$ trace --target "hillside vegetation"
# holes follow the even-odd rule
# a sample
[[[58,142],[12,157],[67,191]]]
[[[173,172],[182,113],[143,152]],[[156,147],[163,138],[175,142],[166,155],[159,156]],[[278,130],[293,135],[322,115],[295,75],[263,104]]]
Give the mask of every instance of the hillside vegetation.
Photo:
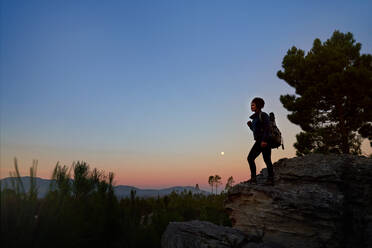
[[[56,165],[52,178],[55,182],[44,198],[37,198],[37,188],[32,182],[29,190],[25,193],[16,164],[15,168],[13,189],[1,189],[1,243],[3,247],[99,247],[160,247],[161,236],[170,221],[185,221],[197,219],[210,221],[217,224],[232,226],[222,207],[226,195],[212,195],[192,194],[191,192],[173,193],[167,196],[154,198],[141,198],[137,196],[135,191],[131,191],[131,196],[120,200],[115,196],[113,188],[113,173],[107,175],[95,169],[91,170],[85,162],[77,162],[71,169],[74,181],[70,178],[69,167]],[[36,166],[30,168],[31,179],[35,177]]]

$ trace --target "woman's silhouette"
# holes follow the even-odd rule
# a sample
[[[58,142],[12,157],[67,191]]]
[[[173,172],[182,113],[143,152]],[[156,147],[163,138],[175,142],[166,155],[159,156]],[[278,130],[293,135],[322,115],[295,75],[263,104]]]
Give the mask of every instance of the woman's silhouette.
[[[274,185],[274,179],[273,166],[271,160],[271,148],[269,143],[270,133],[270,121],[269,117],[267,113],[261,111],[264,106],[265,102],[262,98],[257,97],[252,100],[251,105],[251,110],[255,113],[249,117],[253,121],[248,121],[247,124],[253,132],[254,136],[255,143],[251,149],[247,158],[250,167],[251,173],[251,179],[249,182],[252,184],[257,184],[256,173],[256,169],[255,160],[259,155],[262,152],[264,160],[268,170],[268,178],[266,184]]]

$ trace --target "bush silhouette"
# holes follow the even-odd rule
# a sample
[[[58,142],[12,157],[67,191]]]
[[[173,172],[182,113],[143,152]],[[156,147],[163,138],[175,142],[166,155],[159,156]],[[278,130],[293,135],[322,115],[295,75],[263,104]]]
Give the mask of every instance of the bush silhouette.
[[[55,167],[49,191],[43,199],[36,197],[37,190],[36,186],[28,192],[24,191],[16,160],[15,162],[15,171],[12,175],[14,179],[14,187],[1,189],[1,242],[4,247],[97,247],[160,247],[161,236],[170,221],[185,221],[197,219],[209,221],[222,225],[232,225],[222,207],[226,195],[209,195],[195,194],[185,191],[178,194],[174,192],[168,196],[153,198],[139,198],[133,190],[129,198],[118,199],[115,195],[113,186],[114,176],[111,172],[107,175],[102,171],[91,169],[87,163],[83,162],[74,163],[72,167],[62,166],[58,163]],[[35,180],[36,164],[34,163],[31,172],[31,180]]]

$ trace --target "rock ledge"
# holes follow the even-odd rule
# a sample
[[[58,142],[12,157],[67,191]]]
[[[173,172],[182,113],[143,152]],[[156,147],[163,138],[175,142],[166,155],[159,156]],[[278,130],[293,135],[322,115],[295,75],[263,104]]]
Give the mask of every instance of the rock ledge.
[[[261,236],[263,241],[273,241],[289,247],[305,247],[309,248],[326,247],[372,247],[372,159],[349,155],[329,155],[313,154],[307,156],[281,160],[274,164],[275,178],[276,183],[274,187],[259,185],[265,177],[266,169],[261,172],[258,185],[239,184],[233,187],[228,193],[228,199],[225,205],[234,227],[249,235]]]

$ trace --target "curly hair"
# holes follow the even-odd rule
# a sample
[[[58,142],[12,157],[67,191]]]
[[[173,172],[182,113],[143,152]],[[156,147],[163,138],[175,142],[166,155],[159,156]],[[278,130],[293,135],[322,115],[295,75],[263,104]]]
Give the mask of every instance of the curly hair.
[[[256,103],[255,104],[258,109],[262,109],[264,107],[265,103],[263,99],[259,97],[255,97],[252,101],[252,103]]]

